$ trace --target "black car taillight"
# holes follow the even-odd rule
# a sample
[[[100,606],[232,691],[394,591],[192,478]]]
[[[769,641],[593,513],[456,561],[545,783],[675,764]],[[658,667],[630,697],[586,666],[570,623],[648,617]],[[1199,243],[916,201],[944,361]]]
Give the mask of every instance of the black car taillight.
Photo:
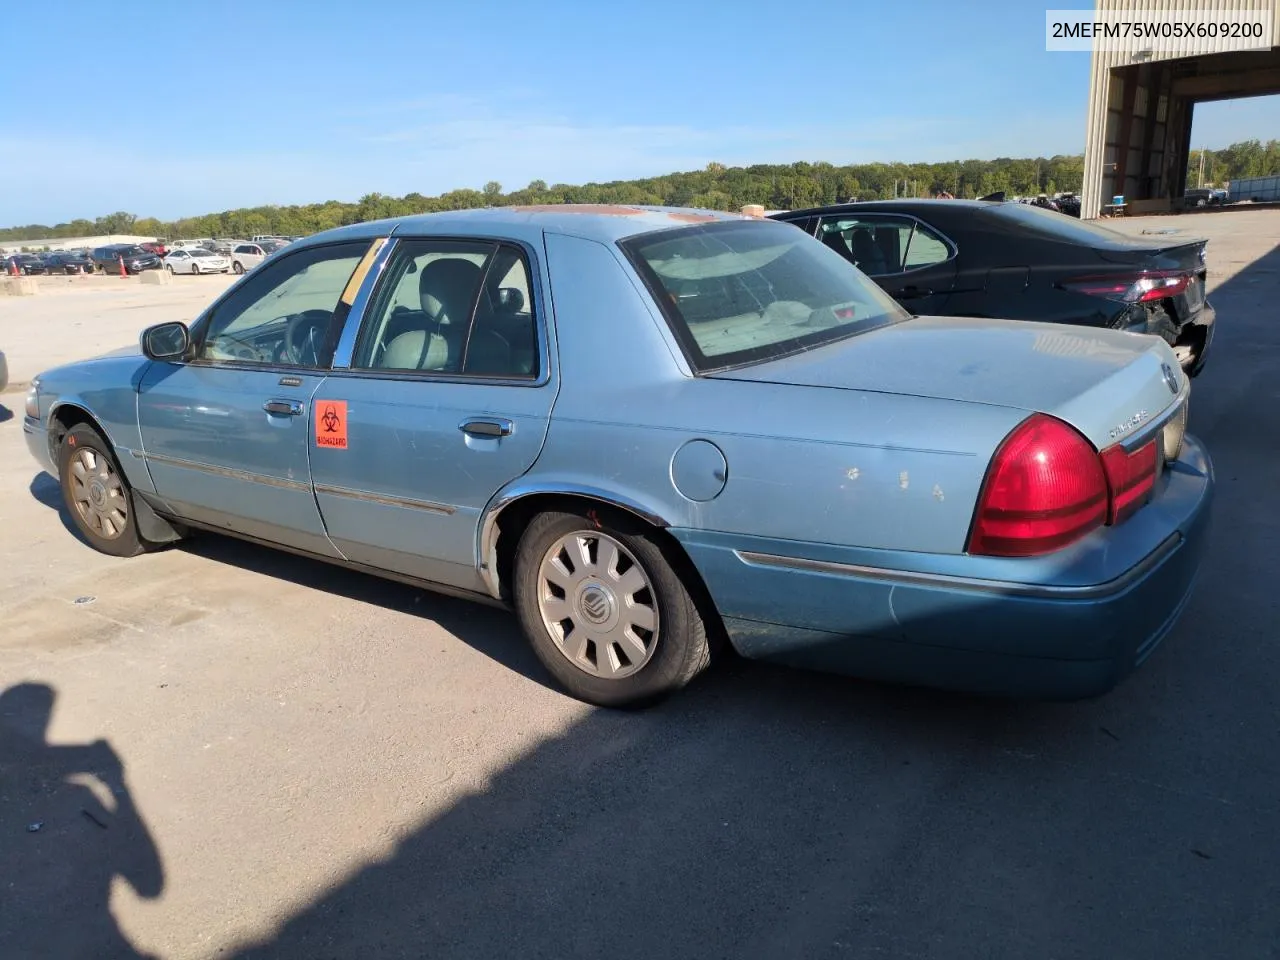
[[[1194,278],[1192,273],[1185,271],[1143,271],[1138,273],[1076,278],[1058,282],[1058,286],[1063,289],[1126,303],[1142,303],[1164,299],[1184,293]]]

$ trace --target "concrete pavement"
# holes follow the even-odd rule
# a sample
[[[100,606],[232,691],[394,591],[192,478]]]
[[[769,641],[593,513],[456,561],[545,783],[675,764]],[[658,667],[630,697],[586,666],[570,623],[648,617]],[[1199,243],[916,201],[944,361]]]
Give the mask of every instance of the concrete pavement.
[[[22,444],[20,395],[0,398],[16,416],[0,424],[0,713],[0,943],[18,957],[135,956],[192,957],[1125,957],[1274,957],[1280,938],[1280,875],[1274,839],[1280,816],[1278,607],[1280,382],[1275,304],[1280,296],[1280,212],[1262,211],[1128,221],[1117,226],[1210,234],[1211,295],[1220,317],[1214,356],[1193,390],[1191,429],[1209,445],[1221,484],[1210,548],[1197,592],[1177,630],[1139,673],[1101,701],[1063,705],[1010,704],[860,683],[731,661],[671,703],[639,715],[594,710],[553,692],[508,615],[212,536],[136,560],[116,561],[85,548],[64,527],[56,484],[38,475]],[[195,301],[134,303],[120,299],[18,316],[0,302],[0,339],[20,380],[47,364],[131,341],[145,323],[194,315]],[[52,295],[18,303],[22,310],[54,303]],[[185,288],[184,277],[147,297]]]

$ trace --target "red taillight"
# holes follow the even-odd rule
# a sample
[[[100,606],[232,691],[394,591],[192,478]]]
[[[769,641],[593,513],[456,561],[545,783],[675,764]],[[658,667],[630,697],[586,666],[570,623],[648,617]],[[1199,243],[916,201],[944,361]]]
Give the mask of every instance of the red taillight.
[[[1110,501],[1107,523],[1114,524],[1121,522],[1133,513],[1147,501],[1154,487],[1158,457],[1156,442],[1152,440],[1131,454],[1117,444],[1101,452],[1101,460],[1110,490]]]
[[[1022,557],[1052,552],[1077,540],[1108,521],[1108,485],[1100,457],[1088,440],[1064,422],[1040,413],[1028,418],[1000,445],[988,469],[979,500],[968,547],[970,553],[993,556]]]
[[[1176,296],[1184,293],[1193,278],[1192,274],[1179,271],[1145,271],[1140,273],[1078,278],[1058,283],[1061,288],[1104,298],[1130,303],[1142,303]]]

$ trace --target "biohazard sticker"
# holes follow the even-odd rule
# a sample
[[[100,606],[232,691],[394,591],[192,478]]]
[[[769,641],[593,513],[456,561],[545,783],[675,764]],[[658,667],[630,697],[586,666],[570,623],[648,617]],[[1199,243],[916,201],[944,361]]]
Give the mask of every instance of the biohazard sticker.
[[[345,401],[329,400],[320,400],[314,405],[316,444],[319,448],[348,449],[347,417],[347,405]]]

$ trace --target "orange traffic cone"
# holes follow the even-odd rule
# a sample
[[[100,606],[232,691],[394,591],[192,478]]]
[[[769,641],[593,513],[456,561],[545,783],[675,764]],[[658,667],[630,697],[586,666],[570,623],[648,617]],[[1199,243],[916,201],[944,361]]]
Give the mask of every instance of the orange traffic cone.
[[[128,274],[124,262],[123,257],[119,255],[118,259],[120,271],[119,275],[122,277],[127,278]]]

